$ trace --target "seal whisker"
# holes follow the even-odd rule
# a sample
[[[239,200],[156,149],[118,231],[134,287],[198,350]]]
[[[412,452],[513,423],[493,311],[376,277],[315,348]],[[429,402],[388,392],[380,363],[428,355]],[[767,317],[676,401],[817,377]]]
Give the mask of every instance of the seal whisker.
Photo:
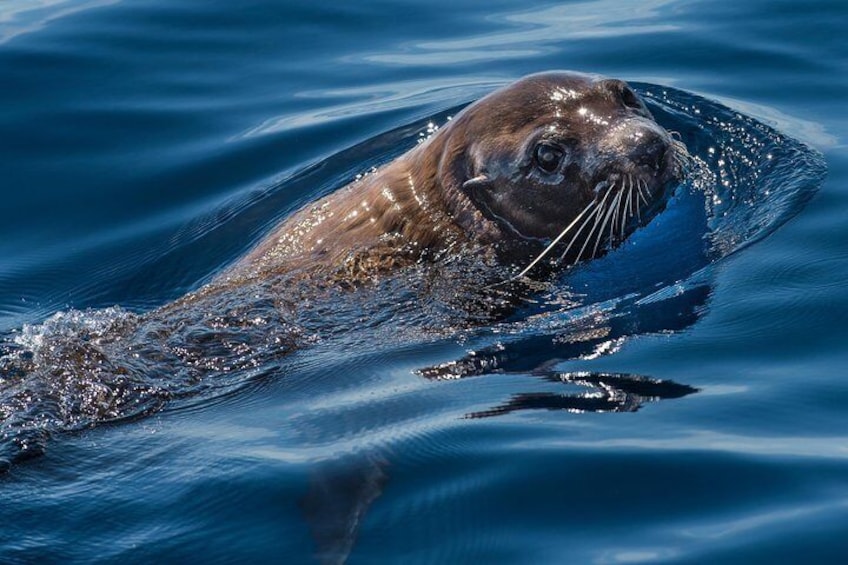
[[[603,231],[605,223],[604,220],[608,211],[606,204],[606,201],[612,190],[612,188],[610,188],[605,195],[601,203],[599,212],[583,246],[580,253],[578,256],[578,261],[582,255],[583,250],[588,248],[591,243],[593,238],[599,242],[599,239]],[[599,228],[597,233],[597,237],[595,234],[595,230]],[[594,258],[594,251],[591,257]],[[597,243],[594,248],[597,249]]]
[[[637,179],[636,186],[638,190],[639,197],[644,201],[645,205],[646,205],[650,202],[643,192],[642,187],[644,181],[640,180],[642,179]],[[647,186],[645,183],[645,189],[647,192]]]
[[[623,194],[623,190],[618,190],[614,198],[610,204],[610,207],[608,213],[608,219],[605,219],[605,223],[609,223],[610,226],[609,231],[609,236],[607,242],[608,246],[612,247],[614,240],[614,234],[618,210],[620,206],[621,196]]]
[[[611,204],[604,208],[599,216],[600,220],[599,227],[597,234],[595,237],[595,242],[591,256],[592,259],[594,259],[596,255],[601,239],[602,238],[609,215],[612,208]]]
[[[594,208],[592,213],[587,216],[577,231],[573,235],[567,246],[563,253],[559,256],[558,262],[561,262],[566,256],[572,247],[576,242],[578,237],[583,230],[591,219],[598,214],[601,209],[600,204],[593,200]],[[578,257],[579,260],[579,254]]]
[[[614,216],[615,206],[618,196],[622,193],[618,192],[615,198],[610,203],[607,209],[600,229],[597,236],[595,245],[592,253],[592,257],[595,258],[607,224]],[[611,230],[614,223],[612,221],[611,226]],[[609,189],[613,190],[614,186]]]
[[[560,242],[567,233],[581,218],[584,214],[592,208],[595,203],[594,200],[588,204],[560,233],[541,253],[539,253],[533,261],[519,273],[510,279],[509,280],[519,279],[525,275]]]
[[[597,256],[597,252],[601,242],[605,228],[610,218],[613,208],[612,204],[606,208],[603,220],[597,234],[595,238],[595,244],[591,256],[593,260]]]
[[[625,227],[628,215],[632,217],[631,207],[632,189],[630,187],[627,191],[626,203],[622,211],[621,220],[621,236],[624,237]]]
[[[618,229],[620,240],[623,241],[625,237],[625,232],[627,213],[627,196],[629,196],[629,191],[626,196],[624,192],[626,191],[622,190],[621,201],[620,209],[619,210]]]
[[[618,223],[617,218],[622,206],[624,190],[623,187],[618,192],[614,201],[615,211],[612,217],[612,221],[610,225],[610,233],[609,238],[612,243],[615,233],[615,228]]]
[[[595,220],[591,230],[587,236],[585,241],[578,254],[575,262],[579,261],[582,256],[583,252],[587,247],[591,241],[596,228],[597,228],[604,212],[606,201],[612,190],[611,186],[605,194],[598,207],[598,212],[595,216]]]
[[[641,190],[641,186],[637,180],[636,186],[638,193],[638,197],[640,197],[636,199],[636,208],[637,218],[641,224],[642,219],[641,216],[641,211],[642,205],[640,200],[644,200],[645,204],[649,202],[645,199],[643,194]]]
[[[670,147],[674,161],[681,173],[689,172],[693,164],[693,160],[685,144],[681,139],[677,139],[672,136]]]
[[[596,201],[592,213],[587,216],[579,228],[572,236],[566,248],[560,256],[557,262],[561,262],[566,256],[572,247],[577,241],[579,236],[592,218],[598,215],[601,209]]]

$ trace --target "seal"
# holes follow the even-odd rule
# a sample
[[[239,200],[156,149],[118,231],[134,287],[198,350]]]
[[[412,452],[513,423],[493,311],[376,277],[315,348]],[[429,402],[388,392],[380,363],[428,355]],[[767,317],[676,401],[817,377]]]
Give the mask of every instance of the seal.
[[[0,344],[0,425],[16,444],[0,442],[0,462],[39,453],[50,433],[157,412],[172,399],[224,390],[266,375],[279,375],[283,358],[303,349],[331,349],[385,338],[405,341],[502,320],[541,287],[557,293],[552,276],[565,267],[597,257],[616,246],[660,209],[685,164],[686,149],[657,123],[627,83],[594,75],[552,72],[528,76],[471,104],[427,140],[370,174],[292,214],[240,260],[202,287],[145,313],[134,313],[118,308],[100,311],[59,313],[41,326],[34,338]],[[482,368],[490,357],[474,357],[461,365]],[[444,373],[421,371],[423,376],[440,378]],[[556,293],[557,305],[569,298]]]
[[[447,250],[470,246],[493,253],[501,264],[511,265],[523,276],[549,256],[548,266],[565,266],[599,256],[617,245],[664,206],[670,188],[681,176],[688,156],[685,146],[657,123],[633,88],[621,80],[574,72],[546,72],[525,77],[471,104],[424,142],[377,171],[321,199],[287,219],[225,275],[259,277],[307,265],[328,268],[340,276],[354,279],[427,257],[439,257]]]

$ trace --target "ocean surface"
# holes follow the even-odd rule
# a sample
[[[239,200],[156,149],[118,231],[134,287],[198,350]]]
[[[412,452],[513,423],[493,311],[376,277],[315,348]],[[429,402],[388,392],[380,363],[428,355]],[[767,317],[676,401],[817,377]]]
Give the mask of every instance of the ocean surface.
[[[181,0],[0,0],[0,356],[43,365],[31,373],[0,371],[0,562],[5,563],[376,563],[844,562],[848,557],[848,53],[848,4],[844,0],[723,2],[682,0],[531,2],[341,2]],[[201,287],[231,265],[291,212],[403,153],[473,100],[526,74],[553,68],[592,72],[629,80],[661,124],[681,137],[701,167],[677,189],[665,211],[613,253],[565,272],[556,288],[501,321],[468,327],[429,327],[440,304],[404,292],[404,279],[361,293],[328,294],[313,310],[322,338],[273,364],[217,366],[200,383],[163,370],[128,384],[64,375],[45,358],[69,344],[95,343],[103,328],[153,310]]]

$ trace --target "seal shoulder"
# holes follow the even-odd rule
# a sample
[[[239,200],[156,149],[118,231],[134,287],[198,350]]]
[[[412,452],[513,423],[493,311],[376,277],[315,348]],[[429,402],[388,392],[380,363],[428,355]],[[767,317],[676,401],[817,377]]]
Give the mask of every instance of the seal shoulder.
[[[341,273],[354,279],[414,262],[424,253],[437,252],[466,239],[466,234],[457,225],[442,188],[438,183],[436,165],[428,162],[427,157],[439,149],[428,142],[379,169],[320,199],[297,212],[285,220],[234,266],[233,272],[259,275],[308,267],[341,277]]]

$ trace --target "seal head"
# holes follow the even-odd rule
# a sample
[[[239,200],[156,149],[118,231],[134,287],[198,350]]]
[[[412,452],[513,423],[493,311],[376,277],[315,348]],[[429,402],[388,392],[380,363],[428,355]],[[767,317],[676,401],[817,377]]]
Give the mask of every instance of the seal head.
[[[451,125],[440,179],[446,190],[461,193],[481,214],[473,221],[466,221],[466,229],[490,234],[492,222],[497,226],[505,250],[532,249],[556,240],[561,245],[559,262],[568,264],[597,256],[620,242],[664,206],[670,186],[681,177],[687,156],[685,147],[656,122],[639,96],[624,81],[574,72],[548,72],[527,77],[470,105]]]
[[[354,281],[421,261],[465,252],[509,268],[533,268],[544,256],[555,260],[549,266],[564,266],[599,256],[618,244],[664,206],[670,188],[681,175],[687,154],[685,147],[657,124],[638,95],[623,81],[572,72],[550,72],[529,76],[498,90],[467,107],[426,141],[374,172],[296,212],[229,272],[264,277],[303,268],[314,274],[316,268],[334,273],[332,279]]]

